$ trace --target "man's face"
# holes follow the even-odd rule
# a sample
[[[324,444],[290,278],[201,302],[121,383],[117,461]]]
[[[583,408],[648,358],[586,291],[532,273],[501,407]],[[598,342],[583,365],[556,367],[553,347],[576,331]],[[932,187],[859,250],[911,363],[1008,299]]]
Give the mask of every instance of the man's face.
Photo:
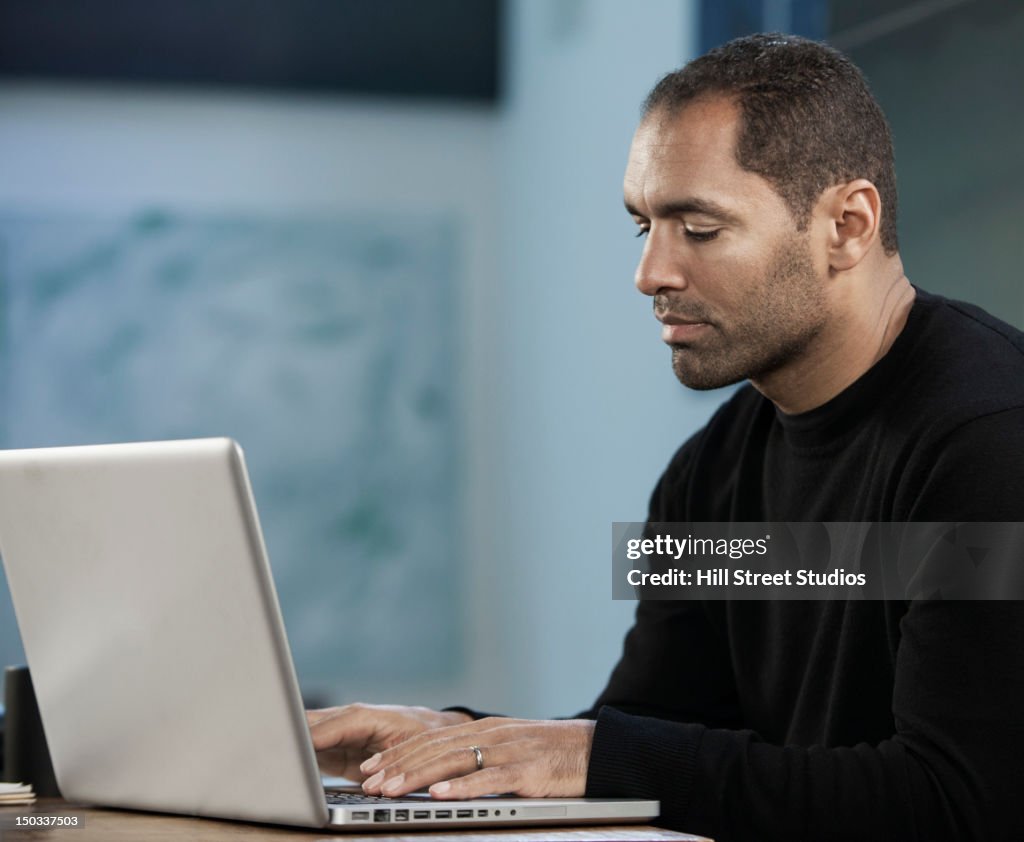
[[[624,181],[625,203],[647,240],[636,273],[636,287],[654,298],[655,316],[663,323],[662,337],[673,349],[673,369],[682,384],[698,389],[713,389],[748,378],[756,382],[800,358],[823,328],[828,313],[825,287],[828,265],[814,266],[808,233],[799,231],[788,207],[766,179],[741,169],[734,157],[739,111],[728,99],[698,99],[673,116],[657,111],[648,116],[635,133]]]

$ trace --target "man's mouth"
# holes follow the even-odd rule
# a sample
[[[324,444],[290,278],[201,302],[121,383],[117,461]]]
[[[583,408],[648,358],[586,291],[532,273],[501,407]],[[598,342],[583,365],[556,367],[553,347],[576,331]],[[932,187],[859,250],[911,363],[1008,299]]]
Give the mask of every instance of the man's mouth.
[[[698,338],[712,327],[710,323],[697,318],[680,316],[665,312],[660,313],[656,312],[655,316],[662,324],[661,339],[668,344],[684,344]]]
[[[661,332],[661,339],[668,344],[685,344],[698,338],[711,328],[711,324],[704,322],[690,322],[677,320],[673,321],[664,320]]]

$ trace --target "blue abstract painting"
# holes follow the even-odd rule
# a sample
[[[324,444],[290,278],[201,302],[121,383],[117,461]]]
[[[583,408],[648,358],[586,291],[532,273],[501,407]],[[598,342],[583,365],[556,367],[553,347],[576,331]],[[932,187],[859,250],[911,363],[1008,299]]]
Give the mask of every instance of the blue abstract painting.
[[[0,445],[6,448],[224,435],[240,441],[246,456],[300,682],[329,696],[347,680],[376,678],[381,666],[408,679],[450,677],[460,668],[457,512],[457,230],[451,218],[426,215],[272,217],[255,214],[208,215],[153,209],[118,217],[0,212]],[[0,593],[0,635],[15,629],[7,592]]]

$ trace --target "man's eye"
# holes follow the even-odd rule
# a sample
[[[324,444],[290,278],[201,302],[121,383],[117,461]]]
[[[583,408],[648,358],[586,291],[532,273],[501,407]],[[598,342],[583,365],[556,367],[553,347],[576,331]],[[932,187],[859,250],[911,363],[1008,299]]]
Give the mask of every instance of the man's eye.
[[[688,238],[697,242],[709,242],[717,237],[720,229],[714,229],[706,231],[694,230],[686,228],[685,231]]]
[[[649,233],[649,229],[645,228],[641,228],[636,232],[635,237],[640,238],[645,236]]]

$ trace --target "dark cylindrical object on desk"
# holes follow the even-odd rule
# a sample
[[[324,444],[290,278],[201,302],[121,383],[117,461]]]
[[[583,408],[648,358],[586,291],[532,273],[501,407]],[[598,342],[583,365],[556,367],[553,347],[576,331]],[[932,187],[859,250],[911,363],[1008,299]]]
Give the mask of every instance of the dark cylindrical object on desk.
[[[4,776],[7,780],[30,783],[38,797],[60,796],[57,785],[28,666],[12,666],[5,669],[4,680],[5,728],[4,739]]]

